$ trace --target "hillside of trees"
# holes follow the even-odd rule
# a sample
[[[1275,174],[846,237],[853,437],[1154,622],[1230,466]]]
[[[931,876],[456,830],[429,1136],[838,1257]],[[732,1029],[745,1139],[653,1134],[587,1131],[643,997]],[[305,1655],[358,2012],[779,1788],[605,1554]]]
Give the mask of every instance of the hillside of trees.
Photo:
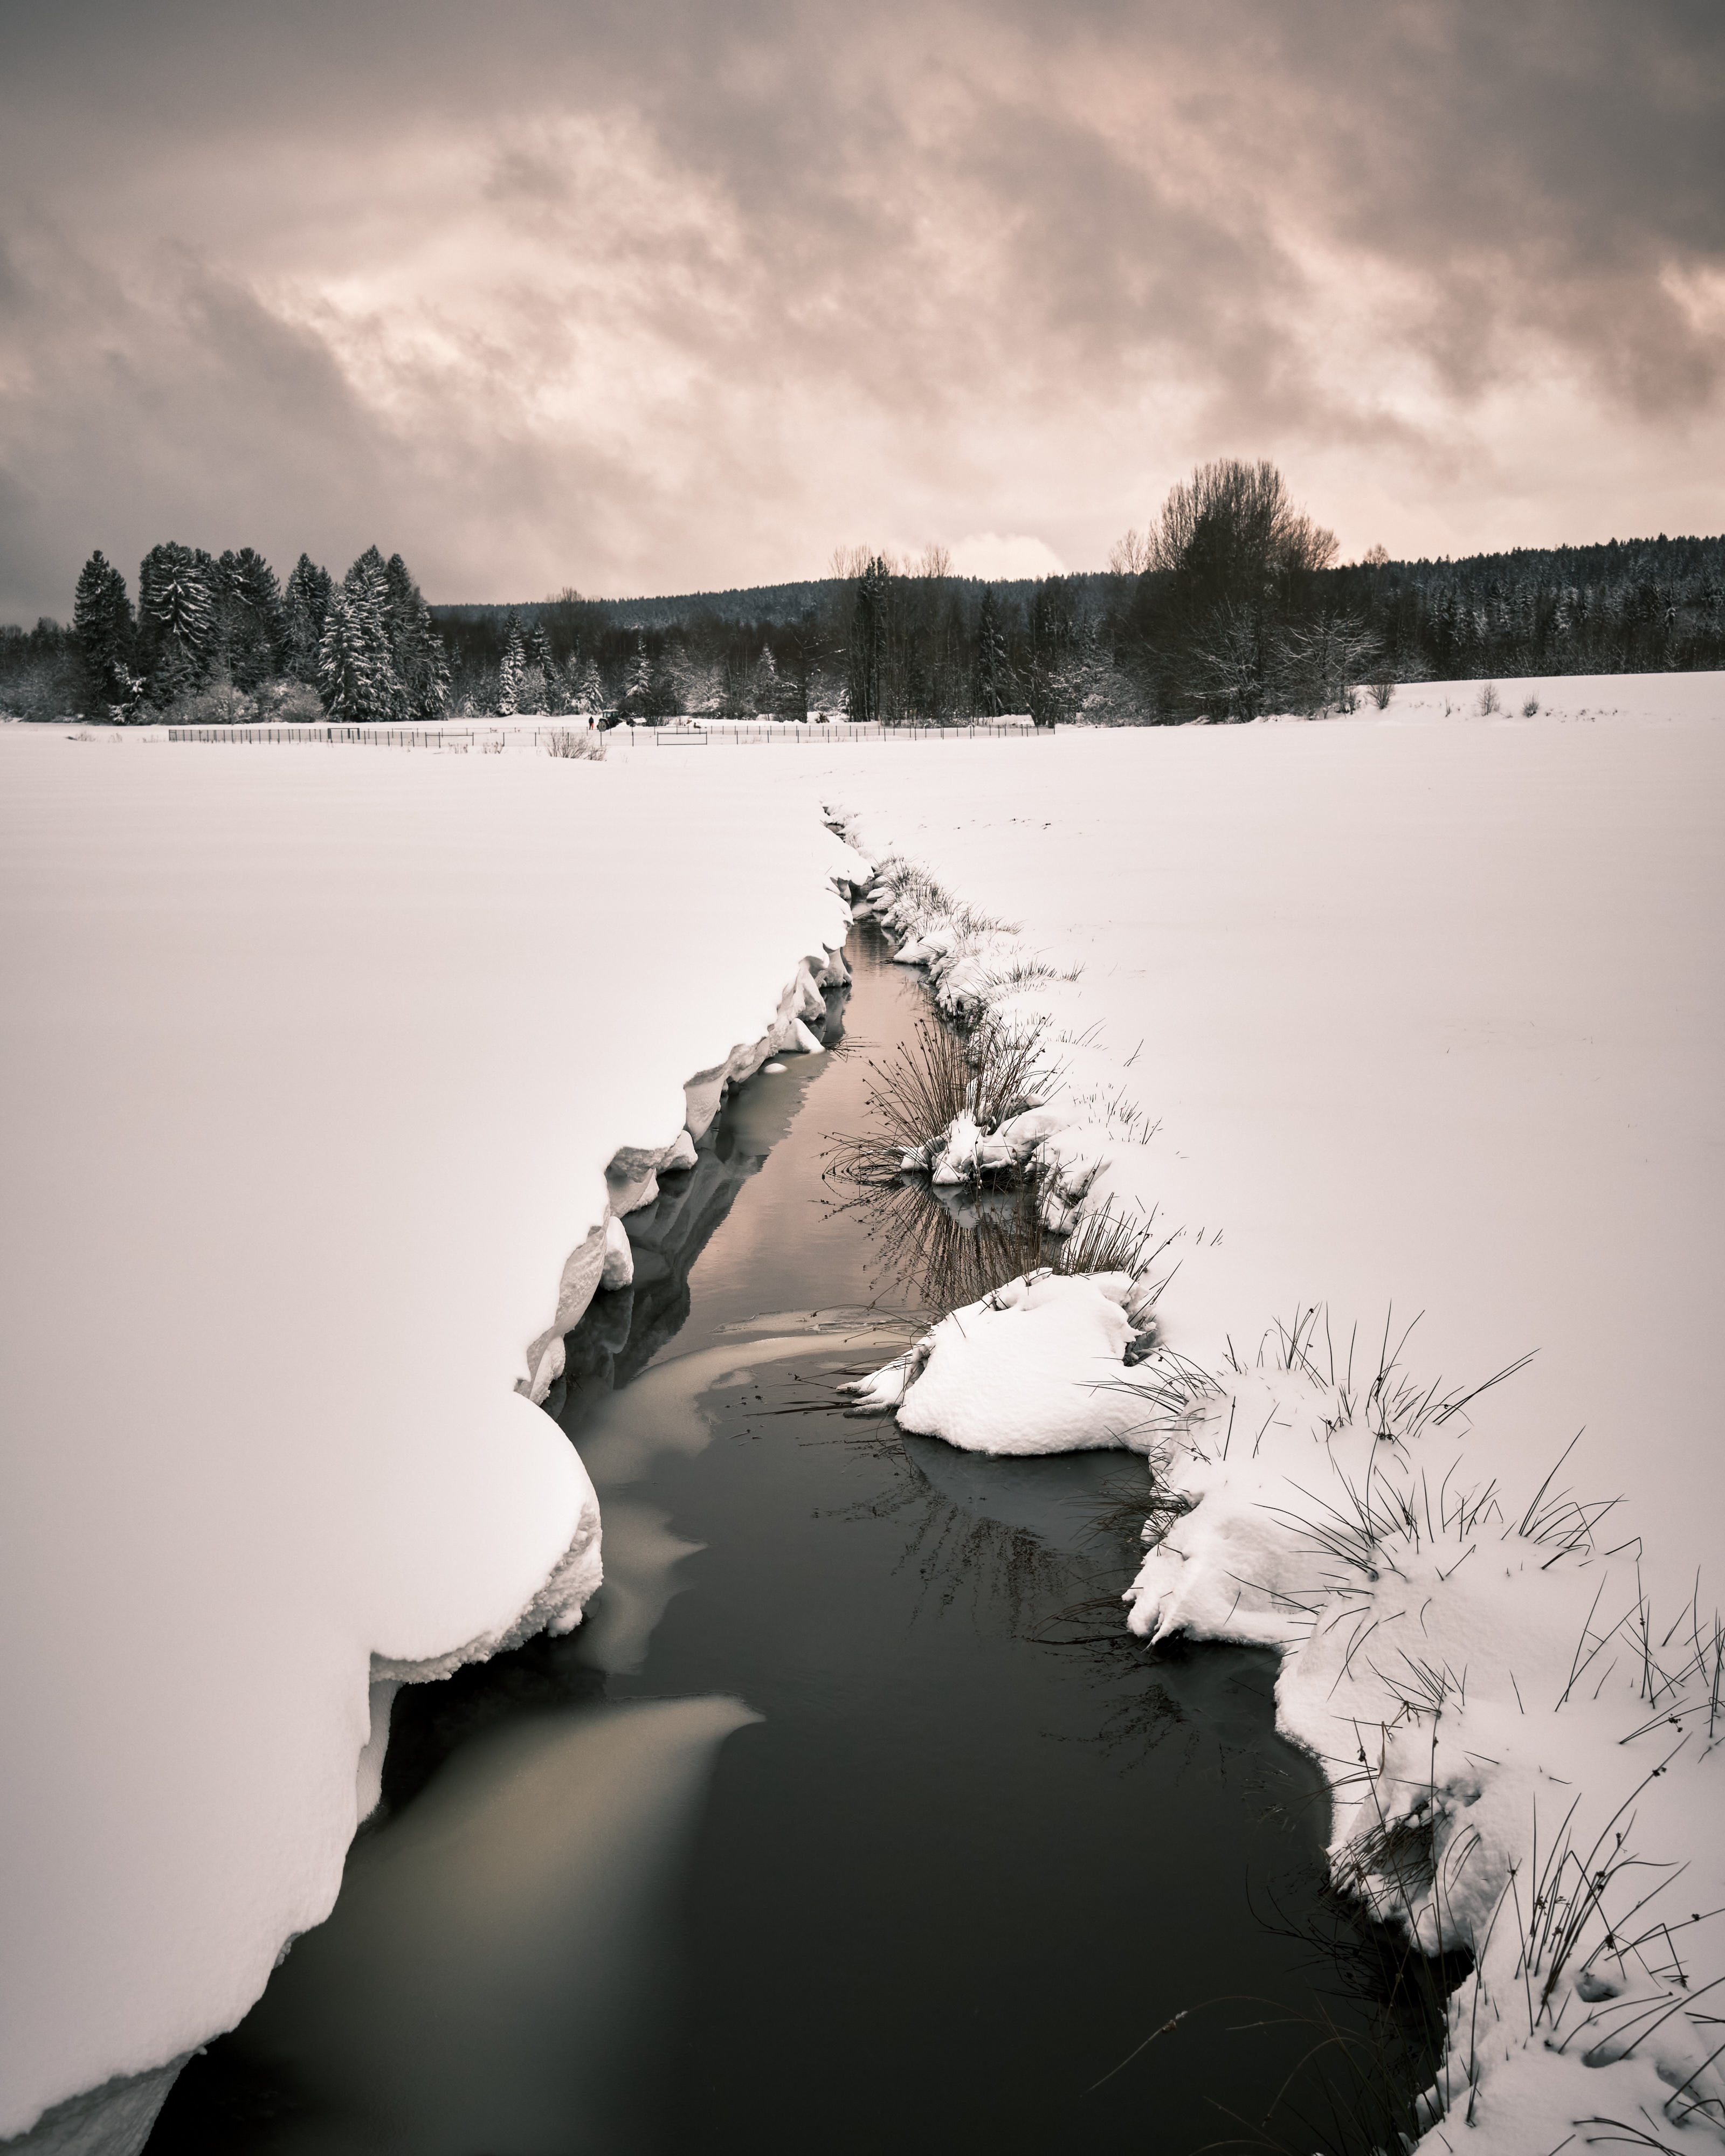
[[[136,608],[120,572],[95,553],[78,580],[71,624],[0,629],[0,710],[29,717],[423,723],[447,715],[543,714],[655,721],[674,716],[837,715],[887,723],[948,724],[1027,709],[1040,722],[1169,723],[1352,707],[1363,687],[1385,701],[1397,681],[1709,669],[1725,666],[1725,537],[1638,540],[1445,560],[1335,564],[1335,540],[1295,506],[1274,466],[1226,462],[1204,466],[1172,490],[1150,532],[1125,535],[1105,572],[989,584],[952,575],[942,549],[904,562],[867,549],[840,550],[828,578],[749,589],[629,600],[587,600],[574,591],[515,606],[427,604],[402,559],[368,548],[339,583],[303,554],[284,584],[254,549],[213,556],[172,542],[152,548],[140,567]]]

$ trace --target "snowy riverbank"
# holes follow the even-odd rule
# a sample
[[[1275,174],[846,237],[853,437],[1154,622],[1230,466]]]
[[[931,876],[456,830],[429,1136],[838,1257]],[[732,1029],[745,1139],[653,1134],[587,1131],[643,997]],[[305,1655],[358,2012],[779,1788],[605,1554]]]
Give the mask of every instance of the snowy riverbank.
[[[1161,1355],[1126,1369],[1117,1319],[1065,1328],[1091,1439],[1149,1451],[1162,1488],[1130,1614],[1135,1630],[1265,1642],[1283,1650],[1279,1717],[1331,1774],[1337,1873],[1429,1945],[1466,1946],[1481,1966],[1453,2000],[1449,2059],[1420,2122],[1435,2150],[1466,2120],[1471,2147],[1517,2153],[1628,2129],[1657,2146],[1717,2146],[1725,2113],[1717,2059],[1725,1941],[1717,1536],[1725,1491],[1712,1385],[1725,1045],[1717,994],[1725,938],[1725,706],[1715,677],[1692,677],[1667,712],[1515,719],[1409,712],[1384,721],[1063,739],[1050,756],[1013,751],[982,769],[926,763],[911,798],[834,758],[829,794],[865,851],[932,874],[945,893],[890,873],[880,903],[946,991],[1019,1025],[1041,1016],[1064,1076],[1051,1170],[1065,1203],[1158,1209]],[[978,1442],[947,1384],[916,1426]],[[1450,1399],[1532,1350],[1532,1365],[1457,1413]],[[1009,1310],[990,1322],[1024,1352],[1027,1317]],[[963,906],[1017,925],[1007,936],[954,914]]]
[[[6,919],[7,1488],[0,1579],[8,1635],[3,2134],[27,2129],[44,2107],[175,2060],[244,2013],[286,1941],[328,1912],[370,1774],[371,1679],[436,1672],[534,1625],[572,1624],[598,1578],[597,1507],[577,1455],[529,1402],[607,1260],[606,1224],[677,1167],[725,1081],[802,1043],[797,1027],[846,919],[831,877],[856,865],[805,805],[731,777],[554,761],[276,753],[0,729]]]
[[[1339,1862],[1392,1915],[1479,1950],[1485,1979],[1459,1992],[1445,2100],[1483,2149],[1547,2148],[1614,2118],[1676,2147],[1716,2145],[1709,2030],[1721,1953],[1715,1563],[1725,1463],[1711,1435],[1725,1043],[1716,989],[1725,954],[1725,701],[1717,676],[1560,685],[1574,701],[1529,719],[1469,711],[1479,685],[1433,685],[1350,721],[625,760],[302,754],[6,732],[10,1188],[21,1193],[7,1317],[32,1444],[13,1461],[11,1727],[42,1771],[13,1791],[8,1857],[29,1859],[7,1940],[11,2113],[177,2054],[244,2006],[282,1938],[326,1910],[353,1820],[371,1658],[426,1664],[506,1630],[577,1539],[586,1496],[564,1446],[511,1389],[543,1390],[567,1314],[604,1265],[603,1209],[621,1209],[724,1076],[726,1042],[787,1038],[841,924],[822,811],[1011,928],[973,930],[916,897],[899,916],[954,995],[1047,1029],[1063,1082],[1052,1129],[1062,1205],[1158,1208],[1160,1358],[1124,1368],[1128,1308],[1002,1317],[1058,1337],[1109,1437],[1152,1454],[1180,1506],[1158,1506],[1132,1621],[1279,1645],[1282,1725],[1330,1765]],[[1460,1416],[1419,1411],[1531,1351],[1537,1360]],[[1396,1377],[1374,1389],[1381,1337],[1420,1316]],[[1090,1391],[1096,1370],[1146,1392]]]

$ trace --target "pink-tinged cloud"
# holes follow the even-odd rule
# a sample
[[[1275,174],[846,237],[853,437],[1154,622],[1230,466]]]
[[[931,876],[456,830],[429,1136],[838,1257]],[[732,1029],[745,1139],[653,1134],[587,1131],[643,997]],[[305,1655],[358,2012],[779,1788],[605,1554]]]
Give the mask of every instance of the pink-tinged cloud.
[[[76,567],[94,545],[128,564],[161,537],[345,562],[371,540],[405,552],[434,597],[671,590],[819,573],[836,542],[1040,546],[1004,564],[1091,566],[1200,457],[1272,455],[1350,554],[1374,539],[1412,554],[1725,526],[1720,365],[1725,305],[1725,16],[1669,0],[1260,0],[919,6],[501,5],[293,4],[244,13],[192,0],[136,13],[78,0],[8,21],[0,157],[11,212],[0,241],[0,618],[67,613]]]

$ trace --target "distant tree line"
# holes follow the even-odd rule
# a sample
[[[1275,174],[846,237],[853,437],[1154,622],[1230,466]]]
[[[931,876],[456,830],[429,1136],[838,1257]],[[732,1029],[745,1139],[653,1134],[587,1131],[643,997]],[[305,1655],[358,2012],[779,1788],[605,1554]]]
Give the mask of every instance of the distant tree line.
[[[825,580],[660,601],[587,602],[571,591],[539,606],[434,608],[449,653],[454,702],[475,710],[578,711],[649,721],[682,713],[715,717],[841,716],[890,724],[941,724],[1026,711],[1042,724],[1072,718],[1134,724],[1250,718],[1267,711],[1351,708],[1363,690],[1386,701],[1398,680],[1671,670],[1725,667],[1725,538],[1658,539],[1434,562],[1394,562],[1378,547],[1358,564],[1337,567],[1335,538],[1296,506],[1274,466],[1221,461],[1173,487],[1148,533],[1125,535],[1105,572],[988,585],[953,575],[943,549],[901,562],[875,548],[839,549]]]
[[[152,549],[141,567],[135,610],[121,574],[96,553],[80,577],[70,628],[0,629],[0,709],[33,715],[422,722],[447,714],[541,715],[655,723],[684,714],[719,718],[845,716],[888,725],[947,724],[1026,711],[1040,722],[1171,723],[1352,707],[1363,691],[1386,701],[1399,680],[1697,670],[1725,666],[1725,537],[1639,540],[1440,561],[1393,562],[1378,547],[1357,564],[1337,566],[1335,539],[1297,507],[1274,466],[1223,460],[1174,486],[1147,533],[1127,532],[1105,572],[987,584],[954,575],[943,548],[902,562],[875,547],[839,548],[824,579],[657,601],[596,602],[573,591],[520,606],[427,606],[401,558],[367,550],[339,584],[303,554],[284,587],[254,549],[214,557],[172,543]]]
[[[70,628],[44,619],[33,630],[0,629],[0,705],[28,717],[80,714],[127,724],[164,717],[195,724],[315,720],[416,723],[444,716],[449,696],[447,660],[426,603],[399,554],[386,562],[374,546],[357,558],[340,583],[303,552],[284,586],[268,562],[250,547],[217,556],[172,542],[153,547],[140,565],[135,606],[122,572],[96,551],[77,580]]]

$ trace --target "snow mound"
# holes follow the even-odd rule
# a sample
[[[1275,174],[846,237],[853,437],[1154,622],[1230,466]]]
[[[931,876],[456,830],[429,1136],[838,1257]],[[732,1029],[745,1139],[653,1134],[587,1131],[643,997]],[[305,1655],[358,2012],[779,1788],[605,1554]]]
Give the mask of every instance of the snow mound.
[[[1133,1336],[1134,1281],[1125,1273],[1066,1276],[1044,1271],[1013,1281],[987,1298],[949,1314],[901,1358],[844,1389],[860,1409],[896,1409],[901,1427],[970,1451],[1001,1455],[1022,1455],[1101,1449],[1145,1449],[1143,1406],[1119,1390],[1126,1350]]]

